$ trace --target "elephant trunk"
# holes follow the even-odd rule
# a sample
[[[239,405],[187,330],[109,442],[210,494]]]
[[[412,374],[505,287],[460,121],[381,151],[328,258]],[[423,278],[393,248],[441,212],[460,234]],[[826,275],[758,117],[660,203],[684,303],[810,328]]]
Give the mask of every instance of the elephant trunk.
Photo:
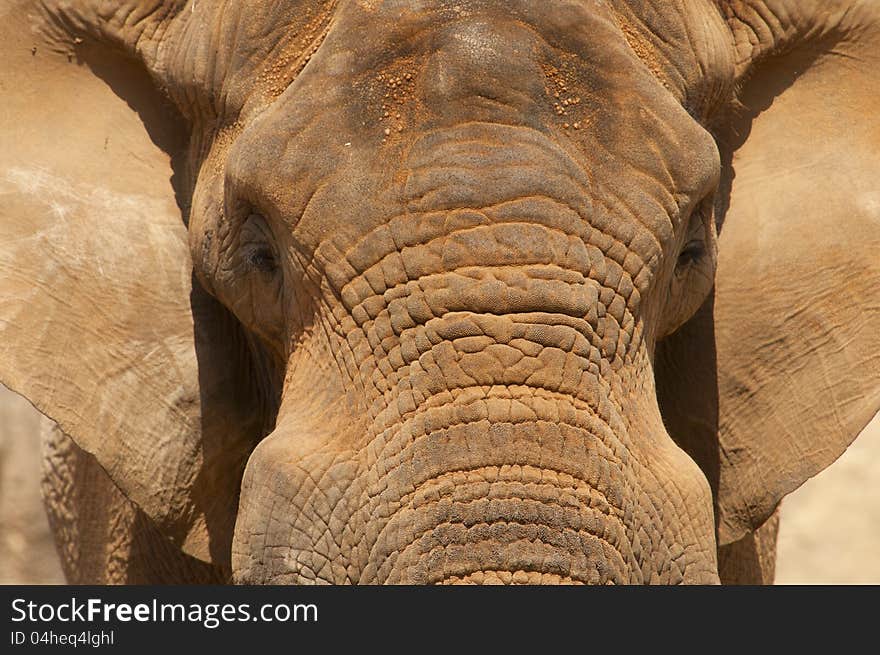
[[[387,488],[395,490],[381,505],[392,510],[371,544],[361,581],[382,583],[505,582],[545,583],[550,582],[619,583],[640,577],[639,566],[623,520],[627,510],[626,455],[604,421],[593,409],[560,393],[529,385],[464,389],[449,400],[435,401],[407,420],[395,440],[400,445],[391,461],[385,461]]]
[[[397,423],[386,426],[378,419],[366,437],[351,435],[336,417],[292,404],[276,430],[253,452],[245,477],[232,559],[237,581],[252,583],[586,583],[590,584],[716,582],[711,505],[705,480],[673,445],[647,435],[632,436],[610,396],[593,404],[573,395],[534,384],[488,384],[451,388],[406,407]],[[675,534],[673,526],[684,526],[691,531]]]

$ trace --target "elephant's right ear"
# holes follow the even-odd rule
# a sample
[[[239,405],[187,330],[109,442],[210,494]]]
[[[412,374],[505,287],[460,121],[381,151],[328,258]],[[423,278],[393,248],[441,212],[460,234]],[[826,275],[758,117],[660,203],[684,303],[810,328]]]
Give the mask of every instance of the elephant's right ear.
[[[30,32],[23,2],[3,17],[0,33],[0,80],[4,115],[0,127],[0,381],[27,397],[82,448],[93,454],[115,483],[182,550],[203,560],[228,565],[241,473],[260,429],[246,389],[237,388],[241,368],[248,366],[247,348],[228,313],[193,282],[186,230],[175,197],[169,153],[182,147],[182,134],[143,67],[107,50],[90,59],[88,41],[77,44],[75,56],[58,55]]]
[[[880,72],[880,4],[856,0],[716,0],[731,28],[738,52],[741,111],[722,143],[731,156],[720,237],[715,294],[693,319],[657,351],[658,395],[670,433],[701,465],[716,493],[719,545],[731,544],[757,529],[770,517],[781,499],[840,456],[880,408]]]

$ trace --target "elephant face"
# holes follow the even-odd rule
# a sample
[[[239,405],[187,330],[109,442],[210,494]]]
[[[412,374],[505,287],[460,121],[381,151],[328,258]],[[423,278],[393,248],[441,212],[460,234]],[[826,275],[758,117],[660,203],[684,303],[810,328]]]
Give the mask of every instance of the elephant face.
[[[861,276],[836,268],[819,284],[812,277],[830,258],[793,233],[841,234],[841,215],[866,247],[880,243],[880,228],[859,180],[877,156],[855,146],[865,129],[858,113],[834,124],[813,97],[827,88],[827,40],[860,53],[877,23],[876,11],[854,2],[823,11],[791,3],[655,2],[318,2],[282,2],[153,3],[111,12],[101,5],[44,2],[37,29],[54,44],[75,40],[110,106],[117,96],[139,111],[151,144],[132,121],[132,148],[171,153],[172,185],[165,160],[150,165],[152,204],[105,199],[103,212],[119,230],[70,228],[58,220],[7,228],[32,250],[54,229],[56,261],[78,247],[100,293],[40,295],[43,316],[75,312],[89,349],[64,356],[53,378],[30,385],[24,373],[39,353],[62,351],[57,335],[19,336],[7,375],[105,468],[120,488],[185,552],[230,568],[234,581],[250,583],[717,583],[717,548],[762,525],[782,496],[834,459],[880,405],[876,363],[845,386],[846,367],[866,362],[879,334],[878,303],[840,309],[832,294],[856,296],[880,280],[877,263],[861,260]],[[815,140],[832,153],[847,152],[853,192],[814,195],[791,176],[806,148],[772,161],[786,107],[814,106]],[[32,216],[60,186],[3,162],[23,208]],[[107,68],[106,43],[130,53],[141,105]],[[43,290],[73,285],[83,273],[34,263]],[[818,409],[803,426],[789,419],[831,390],[836,413]],[[98,198],[69,189],[65,197],[93,221]],[[851,83],[832,70],[839,87],[866,104],[860,70]],[[18,304],[0,324],[23,326],[39,314]],[[777,83],[804,60],[819,71],[794,84]],[[855,239],[838,236],[824,245],[834,254],[853,247]],[[83,310],[85,296],[101,301],[97,318]],[[168,124],[181,126],[164,144],[156,134]],[[25,255],[20,244],[5,261],[18,263]],[[151,117],[164,96],[174,105]],[[790,186],[773,188],[771,170]]]
[[[720,162],[713,140],[646,69],[621,37],[612,13],[587,12],[579,3],[548,14],[522,4],[518,20],[478,6],[465,17],[452,9],[399,15],[400,7],[343,9],[307,67],[285,91],[208,160],[212,174],[200,175],[189,224],[199,276],[249,331],[261,336],[278,372],[281,405],[275,430],[250,455],[233,546],[235,575],[247,581],[431,582],[527,572],[529,577],[595,582],[713,580],[714,556],[711,493],[699,470],[668,438],[655,402],[650,359],[657,330],[684,321],[709,292],[714,247],[710,195],[717,183]],[[265,539],[288,546],[271,558],[262,545]],[[379,39],[352,43],[352,33],[376,33]],[[648,141],[656,148],[633,150],[620,145]],[[271,510],[276,498],[284,498],[285,511]]]

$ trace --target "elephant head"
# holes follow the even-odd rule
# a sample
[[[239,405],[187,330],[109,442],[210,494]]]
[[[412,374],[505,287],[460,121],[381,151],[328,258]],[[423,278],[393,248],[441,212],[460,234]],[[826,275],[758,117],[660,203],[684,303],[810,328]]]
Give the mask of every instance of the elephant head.
[[[462,582],[717,583],[718,551],[759,529],[787,493],[833,461],[880,407],[880,197],[875,187],[880,135],[880,7],[871,1],[711,0],[504,0],[98,1],[14,0],[3,12],[3,86],[9,123],[0,130],[0,377],[58,423],[180,550],[230,571],[239,582],[420,583]]]

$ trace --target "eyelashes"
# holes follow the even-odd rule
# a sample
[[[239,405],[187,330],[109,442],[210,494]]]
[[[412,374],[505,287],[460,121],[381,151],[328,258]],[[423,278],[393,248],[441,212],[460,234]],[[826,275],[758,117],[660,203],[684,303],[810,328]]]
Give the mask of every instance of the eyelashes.
[[[701,239],[691,239],[680,252],[676,265],[676,271],[680,273],[685,268],[699,261],[705,253],[705,242]]]
[[[255,272],[267,275],[275,275],[279,269],[279,261],[273,234],[266,220],[261,214],[252,212],[247,216],[241,229],[240,246],[240,255],[243,266],[247,272]]]
[[[702,201],[689,218],[685,243],[679,252],[675,266],[675,274],[679,276],[685,274],[688,269],[702,261],[706,255],[708,247],[707,238],[708,222],[712,220],[711,197]]]
[[[274,254],[270,249],[263,247],[255,247],[246,251],[245,256],[245,264],[248,270],[266,274],[274,274],[278,268],[278,264]]]

